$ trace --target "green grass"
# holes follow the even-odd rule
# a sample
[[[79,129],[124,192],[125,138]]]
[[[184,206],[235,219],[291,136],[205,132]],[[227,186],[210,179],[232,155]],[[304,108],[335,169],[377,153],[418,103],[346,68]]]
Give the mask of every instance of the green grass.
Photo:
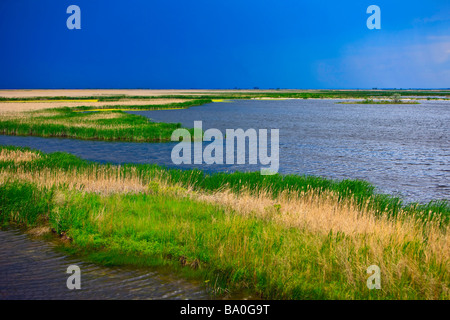
[[[119,102],[117,105],[109,106],[97,106],[99,107],[83,106],[76,107],[70,108],[76,111],[88,111],[94,109],[96,110],[101,109],[119,109],[136,110],[140,111],[145,110],[153,110],[176,109],[186,109],[193,106],[198,106],[212,102],[212,99],[208,98],[194,99],[190,98],[189,101],[181,102],[177,102],[160,105],[151,105],[152,99],[149,99],[149,105],[121,105],[120,102],[121,99],[116,100]],[[112,101],[110,100],[98,100],[101,101]],[[138,97],[134,97],[134,99],[138,99]],[[173,97],[175,99],[177,98]]]
[[[165,266],[189,276],[202,279],[211,286],[212,293],[222,294],[231,291],[249,290],[264,297],[291,299],[345,298],[351,291],[338,271],[330,275],[330,283],[341,283],[338,291],[322,282],[319,265],[312,266],[314,273],[302,269],[300,264],[288,275],[283,274],[283,269],[269,269],[288,254],[295,260],[309,259],[302,249],[309,250],[300,232],[286,230],[263,221],[241,217],[237,215],[229,216],[221,209],[211,205],[165,196],[128,195],[103,197],[95,194],[59,192],[59,198],[64,194],[64,200],[53,201],[56,190],[42,190],[31,184],[12,183],[0,186],[0,197],[9,200],[1,203],[0,219],[35,226],[37,218],[46,219],[51,227],[60,232],[66,232],[73,240],[72,253],[82,254],[90,260],[110,266],[128,264],[157,267]],[[98,213],[100,209],[106,218],[98,224]]]
[[[219,207],[190,200],[163,195],[122,195],[104,196],[51,189],[40,189],[32,184],[11,183],[0,186],[1,205],[0,214],[2,221],[12,221],[31,226],[39,225],[36,221],[46,222],[59,233],[63,232],[72,238],[71,252],[81,255],[89,260],[109,266],[130,264],[145,267],[165,267],[189,277],[203,280],[213,294],[235,293],[244,290],[265,298],[284,299],[424,299],[420,286],[414,283],[412,274],[406,271],[396,287],[389,287],[382,291],[368,291],[363,281],[351,283],[342,271],[343,265],[335,254],[335,247],[342,246],[351,249],[351,242],[343,235],[335,234],[319,235],[296,229],[287,229],[267,221],[227,213]],[[365,255],[355,251],[350,257],[367,264]],[[326,266],[318,259],[317,255],[327,260]],[[445,276],[431,273],[438,280]],[[446,298],[443,293],[435,298]]]
[[[367,235],[352,236],[341,233],[322,234],[301,228],[289,228],[273,222],[226,209],[216,204],[207,203],[160,189],[154,178],[163,178],[201,192],[212,192],[227,188],[239,195],[244,189],[273,191],[275,197],[282,191],[333,191],[339,193],[342,200],[355,198],[363,205],[368,200],[381,211],[390,210],[394,219],[396,210],[408,208],[412,214],[418,212],[449,215],[450,210],[447,202],[404,206],[399,199],[386,195],[375,195],[373,186],[364,181],[352,180],[337,181],[320,178],[289,175],[262,176],[254,173],[208,174],[195,170],[172,170],[153,165],[125,165],[119,167],[82,160],[75,156],[60,152],[47,154],[33,150],[40,158],[28,162],[0,161],[0,171],[5,172],[25,171],[38,175],[45,169],[59,175],[65,172],[91,173],[92,178],[103,169],[113,167],[118,169],[112,173],[124,177],[140,177],[148,186],[150,193],[105,195],[69,190],[64,186],[42,187],[33,182],[26,182],[12,179],[0,184],[0,224],[14,223],[29,227],[48,225],[58,233],[64,233],[73,240],[67,247],[68,252],[82,255],[88,260],[112,266],[127,264],[165,268],[203,281],[212,294],[236,293],[244,290],[264,298],[287,299],[448,299],[448,294],[439,286],[449,280],[448,270],[441,263],[429,261],[423,253],[426,243],[405,242],[403,246],[385,247],[381,255],[371,252]],[[383,274],[383,290],[368,290],[365,283],[367,266],[383,259],[390,261],[389,268],[395,269],[403,264],[405,258],[412,259],[418,269]],[[30,149],[10,146],[0,146],[0,151],[30,151]],[[425,284],[420,281],[421,277],[435,280]]]
[[[404,210],[427,217],[430,213],[442,215],[447,224],[450,218],[450,205],[446,199],[438,199],[425,204],[417,203],[405,203],[401,198],[375,192],[375,187],[367,181],[346,179],[342,180],[336,180],[313,176],[274,174],[276,175],[262,175],[258,172],[210,173],[195,169],[191,170],[171,169],[152,164],[124,164],[120,166],[121,176],[127,176],[134,175],[149,183],[152,179],[163,176],[170,183],[175,183],[201,191],[214,192],[226,187],[238,195],[242,191],[249,191],[256,195],[262,191],[267,191],[275,197],[285,191],[300,193],[314,190],[317,193],[330,191],[339,194],[341,199],[354,199],[361,207],[368,205],[377,212],[388,212],[395,216],[400,210]],[[29,172],[37,172],[45,168],[66,171],[76,170],[80,173],[97,171],[101,168],[116,166],[109,164],[101,164],[81,159],[68,153],[58,152],[46,154],[39,151],[26,148],[11,146],[0,146],[0,150],[31,150],[41,155],[39,159],[22,163],[0,162],[0,169],[5,168],[12,170],[23,169]]]
[[[165,142],[169,141],[174,130],[181,127],[181,124],[152,122],[143,116],[131,114],[118,110],[95,112],[88,112],[93,109],[99,109],[103,107],[80,107],[72,108],[64,107],[23,113],[11,116],[0,118],[0,134],[10,135],[31,136],[73,138],[85,140],[125,141],[142,142]],[[135,106],[108,106],[102,108],[113,109],[125,108],[139,110],[182,108],[212,102],[208,100],[194,100],[182,103],[161,105]],[[194,129],[189,129],[192,135]]]
[[[234,293],[244,290],[265,298],[290,299],[448,299],[448,292],[440,287],[449,282],[448,265],[426,259],[426,243],[405,240],[400,246],[386,246],[381,255],[372,253],[367,235],[352,236],[341,233],[319,234],[303,228],[289,228],[271,221],[243,215],[215,204],[205,203],[162,190],[153,179],[163,177],[167,182],[200,192],[213,193],[227,188],[239,196],[248,190],[255,195],[262,191],[268,191],[275,198],[283,192],[324,194],[329,191],[338,194],[338,201],[352,200],[361,208],[372,208],[375,215],[387,214],[394,220],[401,210],[426,222],[438,216],[443,230],[449,225],[450,206],[447,200],[436,200],[426,204],[404,203],[401,198],[375,193],[374,187],[366,181],[352,180],[339,181],[310,176],[284,175],[262,176],[258,173],[222,173],[210,174],[197,170],[183,170],[169,169],[154,165],[121,165],[114,173],[122,177],[137,176],[148,185],[150,193],[104,195],[69,190],[63,186],[43,187],[33,182],[26,182],[13,179],[0,184],[0,224],[5,225],[12,223],[28,227],[48,226],[57,232],[67,234],[73,241],[67,248],[68,252],[79,254],[92,261],[108,265],[122,265],[127,264],[165,268],[205,281],[212,294]],[[103,118],[94,117],[99,113],[88,112],[90,107],[63,108],[34,112],[31,118],[0,121],[0,133],[88,139],[134,141],[168,141],[172,132],[181,125],[149,122],[146,118],[117,111],[102,111]],[[114,166],[86,161],[65,153],[45,153],[34,151],[41,157],[29,162],[0,161],[0,170],[7,172],[24,171],[35,175],[44,170],[50,170],[56,174],[75,171],[81,175],[87,173],[96,174]],[[155,109],[185,107],[207,103],[212,99],[246,99],[254,97],[293,98],[361,98],[390,96],[393,92],[355,91],[317,91],[313,92],[248,93],[242,94],[198,96],[199,100],[178,104],[133,107],[120,105],[121,96],[102,97],[103,101],[118,101],[119,105],[111,108]],[[365,285],[366,273],[361,267],[384,260],[389,261],[390,275],[382,274],[383,290],[367,290]],[[400,270],[406,258],[417,268]],[[30,150],[26,148],[0,146],[0,150]],[[426,95],[422,92],[400,92],[404,95]],[[193,98],[190,96],[168,96],[163,98]],[[448,96],[445,92],[437,93],[433,92],[428,94]]]
[[[118,104],[114,106],[92,107],[83,106],[72,108],[47,109],[43,111],[25,112],[16,116],[3,117],[0,121],[0,134],[11,135],[70,138],[87,140],[123,141],[146,142],[169,142],[173,131],[181,126],[178,124],[154,123],[142,116],[124,113],[120,109],[145,110],[187,108],[212,102],[212,99],[247,99],[264,97],[269,98],[295,98],[310,99],[362,98],[366,100],[355,102],[343,102],[341,103],[384,104],[401,103],[383,100],[376,101],[372,98],[379,98],[397,96],[417,96],[436,95],[444,98],[450,96],[449,92],[443,91],[436,92],[432,91],[391,91],[387,90],[373,91],[356,90],[352,91],[324,90],[302,91],[242,92],[237,91],[229,93],[200,93],[196,96],[188,95],[144,96],[132,96],[118,95],[94,97],[50,97],[28,98],[4,98],[0,97],[0,101],[39,100],[73,100],[96,99],[100,101],[114,101]],[[189,99],[182,103],[174,103],[163,105],[151,105],[152,99]],[[120,101],[125,100],[149,100],[149,105],[121,105]],[[92,114],[87,111],[96,109],[108,109],[102,112],[104,119],[91,120]],[[113,119],[109,116],[114,112],[121,115]],[[400,102],[407,104],[416,104],[419,102]],[[53,111],[55,115],[48,115],[48,111]],[[119,109],[116,111],[110,111],[109,109]]]

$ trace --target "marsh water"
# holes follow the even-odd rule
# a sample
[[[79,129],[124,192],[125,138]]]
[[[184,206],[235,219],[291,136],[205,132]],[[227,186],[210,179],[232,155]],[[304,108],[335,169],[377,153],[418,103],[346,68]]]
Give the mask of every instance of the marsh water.
[[[33,238],[18,229],[0,230],[0,300],[17,299],[144,299],[205,299],[210,298],[204,287],[198,283],[186,281],[172,275],[141,268],[121,267],[105,267],[83,261],[67,255],[56,249],[56,243]],[[81,290],[69,290],[66,284],[67,278],[72,275],[65,272],[70,265],[77,265],[81,271]]]
[[[204,129],[216,128],[225,133],[225,129],[280,129],[280,173],[287,174],[315,175],[336,179],[364,179],[375,185],[378,191],[401,196],[407,201],[425,202],[435,199],[450,199],[450,103],[446,101],[423,101],[418,105],[382,105],[338,104],[332,100],[286,100],[280,101],[238,100],[230,102],[213,103],[184,110],[173,110],[133,112],[161,122],[179,122],[186,127],[193,127],[194,121],[202,120]],[[99,298],[120,299],[200,299],[209,297],[202,286],[153,271],[120,267],[109,268],[83,262],[55,251],[54,244],[30,238],[19,230],[0,231],[0,299],[95,299]],[[89,160],[116,163],[154,163],[176,168],[171,159],[171,152],[176,143],[133,143],[90,141],[51,138],[0,136],[0,144],[23,146],[39,149],[45,152],[65,151]],[[71,291],[66,288],[66,269],[69,264],[79,265],[83,269],[82,291]],[[209,171],[259,171],[260,165],[183,165],[182,168],[197,168]]]
[[[371,182],[381,192],[400,196],[407,202],[427,202],[431,200],[450,199],[450,101],[422,101],[418,104],[389,105],[337,104],[335,100],[236,100],[229,102],[214,103],[182,110],[169,110],[132,112],[160,122],[180,122],[185,127],[193,128],[195,121],[202,120],[203,129],[216,128],[225,133],[225,129],[279,129],[280,137],[280,173],[287,174],[313,175],[336,179],[362,179]],[[65,151],[89,160],[116,163],[155,163],[169,167],[186,168],[197,168],[207,171],[259,171],[262,165],[237,164],[223,165],[174,165],[171,159],[171,152],[176,143],[130,143],[30,137],[0,136],[0,144],[7,144],[32,147],[46,152]]]
[[[450,199],[450,101],[423,101],[419,104],[388,105],[338,104],[333,100],[315,100],[251,101],[247,100],[201,106],[175,112],[168,111],[138,112],[156,121],[169,122],[181,122],[183,126],[192,127],[195,120],[202,120],[204,130],[208,128],[218,128],[223,132],[229,128],[280,129],[280,172],[287,174],[313,175],[336,179],[360,179],[369,181],[377,187],[378,191],[400,196],[407,201],[425,202],[435,199]]]

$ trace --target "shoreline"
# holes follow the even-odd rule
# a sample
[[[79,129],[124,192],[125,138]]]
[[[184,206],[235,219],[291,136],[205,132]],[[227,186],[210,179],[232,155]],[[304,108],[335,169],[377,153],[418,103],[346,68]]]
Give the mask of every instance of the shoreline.
[[[167,169],[156,165],[117,165],[93,163],[65,153],[45,153],[27,148],[0,146],[0,194],[2,205],[0,220],[2,225],[15,224],[29,228],[44,227],[55,232],[60,238],[68,253],[82,256],[89,261],[107,265],[150,266],[164,268],[205,283],[213,293],[221,296],[245,290],[258,297],[277,299],[449,299],[447,284],[450,276],[446,266],[450,255],[448,247],[450,208],[448,201],[435,201],[425,204],[404,204],[402,200],[390,195],[374,193],[374,187],[364,181],[354,180],[337,181],[318,177],[291,175],[261,176],[257,173],[227,173],[207,174],[198,170]],[[38,117],[43,132],[56,125],[55,136],[90,121],[95,125],[106,122],[116,127],[122,121],[135,121],[127,132],[131,140],[139,138],[133,130],[141,125],[146,126],[154,124],[136,115],[125,114],[119,107],[109,111],[85,113],[79,111],[94,111],[93,107],[79,107],[47,109],[27,113]],[[374,263],[388,270],[382,280],[386,290],[370,293],[365,287],[366,267]],[[27,135],[39,133],[37,123],[25,118],[11,122],[11,130],[21,129]],[[75,129],[73,136],[80,140],[80,132],[84,132],[86,138],[98,136],[100,130],[86,131]],[[57,116],[68,122],[73,127],[50,123]],[[195,100],[184,102],[186,108],[200,102]],[[114,137],[105,128],[103,140]],[[151,108],[168,108],[175,105],[155,105]],[[413,281],[432,277],[436,282]],[[115,135],[123,139],[125,133]],[[200,100],[206,104],[212,100]]]
[[[409,298],[446,299],[446,293],[439,286],[446,283],[450,275],[442,269],[432,267],[438,259],[445,265],[449,260],[448,248],[433,242],[447,241],[449,205],[441,207],[443,214],[428,215],[429,211],[438,210],[436,204],[425,206],[412,205],[405,207],[397,200],[386,195],[374,195],[372,186],[362,181],[333,181],[321,178],[294,176],[266,178],[252,173],[219,174],[207,175],[196,170],[184,171],[149,165],[114,165],[92,163],[64,153],[47,154],[26,148],[2,147],[0,157],[2,210],[0,216],[2,224],[15,223],[27,227],[45,226],[55,231],[67,246],[68,252],[80,255],[93,262],[109,265],[159,266],[213,285],[210,290],[219,295],[247,290],[257,296],[273,299],[334,299],[349,298],[396,299],[407,294]],[[365,264],[376,262],[395,273],[398,258],[412,266],[418,263],[424,268],[410,270],[408,276],[442,279],[426,289],[420,286],[432,284],[408,282],[411,291],[404,292],[398,284],[399,278],[383,278],[385,290],[374,295],[364,288],[365,280],[355,287],[347,276],[365,278]],[[368,246],[370,251],[351,250],[339,258],[339,251]],[[433,244],[419,241],[423,232],[430,234]],[[392,247],[396,255],[376,252],[386,246]],[[411,241],[418,246],[405,251],[404,244]],[[282,279],[287,275],[292,278],[288,286]],[[323,259],[325,265],[317,268],[318,258]],[[426,252],[425,256],[415,254],[417,248]],[[307,270],[297,269],[299,265],[309,266]],[[342,273],[341,268],[349,268],[347,273]],[[355,262],[345,266],[347,259]],[[300,215],[294,214],[297,210],[304,213]],[[321,289],[311,291],[311,286]],[[422,296],[426,291],[432,296]],[[324,269],[327,276],[322,278]],[[286,260],[281,265],[279,259]]]
[[[336,100],[338,104],[366,104],[370,100],[375,104],[419,104],[422,99],[401,98],[405,102],[397,103],[381,100],[386,97],[372,98],[368,100],[367,94],[373,94],[373,92],[365,92],[353,91],[349,94],[358,93],[359,97],[335,97],[336,94],[347,95],[349,91],[337,92],[280,92],[257,93],[262,96],[249,95],[240,91],[240,95],[227,96],[213,95],[195,95],[187,96],[183,95],[159,96],[150,97],[136,96],[98,96],[95,102],[86,102],[86,99],[92,99],[96,97],[79,96],[74,100],[70,100],[71,97],[53,96],[43,96],[36,100],[37,96],[24,98],[6,98],[1,96],[2,92],[0,89],[0,133],[8,135],[52,137],[60,137],[87,140],[119,141],[130,142],[170,142],[171,133],[181,125],[156,122],[152,122],[139,115],[125,113],[125,111],[168,110],[184,109],[208,103],[225,103],[235,99],[265,100],[270,101],[299,99],[328,100]],[[292,94],[297,95],[303,95],[303,97],[291,97]],[[436,98],[427,98],[427,100],[439,100]],[[94,116],[95,112],[102,114]],[[92,111],[90,115],[85,112]],[[226,91],[220,91],[221,95]]]

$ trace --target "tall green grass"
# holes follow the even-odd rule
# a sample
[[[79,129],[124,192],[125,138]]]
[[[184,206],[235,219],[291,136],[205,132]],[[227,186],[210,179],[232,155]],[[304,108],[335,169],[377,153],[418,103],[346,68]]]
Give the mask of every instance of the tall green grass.
[[[213,192],[227,188],[238,194],[242,191],[249,191],[255,194],[265,191],[276,197],[284,191],[300,193],[314,190],[318,194],[331,191],[339,195],[339,199],[352,199],[362,207],[367,206],[379,213],[387,212],[394,216],[401,210],[410,212],[426,218],[430,215],[442,215],[444,223],[448,223],[450,216],[450,205],[447,199],[437,199],[428,203],[405,203],[401,198],[385,194],[376,193],[374,186],[367,181],[359,180],[336,180],[313,176],[275,174],[275,175],[262,175],[258,172],[210,173],[195,169],[191,170],[173,169],[151,164],[125,164],[120,166],[120,173],[122,177],[136,176],[145,181],[150,181],[155,178],[162,177],[170,183],[175,183],[198,190]],[[46,154],[34,150],[42,156],[34,161],[15,164],[11,162],[0,162],[0,168],[6,168],[13,170],[20,167],[32,172],[46,168],[67,171],[75,169],[80,172],[97,172],[99,168],[113,166],[109,164],[101,164],[81,159],[71,154],[60,152]],[[32,149],[10,146],[0,146],[0,150],[30,150]]]
[[[299,192],[312,191],[319,192],[332,191],[340,195],[339,201],[355,199],[362,205],[368,201],[381,211],[390,210],[393,219],[397,210],[411,210],[411,214],[450,213],[448,202],[404,206],[400,199],[386,195],[377,195],[369,183],[356,180],[335,181],[321,178],[290,175],[261,176],[257,173],[209,174],[196,170],[174,170],[152,165],[129,165],[109,171],[121,177],[140,177],[149,187],[149,193],[104,195],[67,189],[64,185],[49,187],[41,187],[32,182],[19,182],[13,178],[0,184],[0,224],[16,223],[30,227],[46,225],[73,240],[68,250],[80,254],[93,261],[109,265],[122,265],[127,264],[169,268],[190,277],[204,280],[213,295],[245,290],[264,298],[283,299],[448,299],[448,292],[443,289],[449,278],[449,272],[444,263],[426,257],[427,243],[395,238],[385,246],[379,244],[379,250],[372,251],[371,245],[376,245],[370,234],[347,235],[341,232],[326,234],[299,227],[289,227],[264,219],[231,211],[219,205],[203,202],[158,189],[151,182],[154,178],[163,179],[204,192],[212,192],[228,188],[238,195],[246,191],[257,192],[263,190],[272,192],[274,197],[284,191]],[[99,171],[102,176],[113,165],[93,163],[62,152],[48,154],[33,150],[40,156],[29,161],[0,161],[0,170],[13,173],[20,170],[38,175],[40,171],[50,170],[59,175],[67,171],[91,174],[92,180]],[[382,276],[382,290],[368,290],[366,286],[366,268],[377,261],[386,262]],[[0,151],[32,151],[32,149],[0,145]],[[406,260],[412,269],[402,267]]]
[[[415,256],[421,272],[435,281],[429,283],[435,292],[429,293],[420,282],[414,280],[417,276],[416,271],[404,270],[401,274],[382,273],[383,290],[368,290],[365,281],[367,276],[359,266],[366,266],[380,257],[371,255],[369,251],[356,249],[351,239],[342,234],[315,234],[299,228],[286,228],[268,221],[229,213],[217,206],[164,194],[111,195],[105,196],[89,193],[72,192],[61,189],[40,189],[32,184],[15,182],[1,185],[0,221],[15,222],[34,227],[37,220],[47,224],[57,232],[67,234],[72,240],[70,251],[84,256],[89,260],[111,266],[131,264],[141,266],[164,267],[204,281],[212,294],[236,293],[243,290],[264,298],[281,299],[444,299],[449,297],[438,286],[448,278],[448,274],[441,265],[429,266],[422,255]],[[339,255],[342,250],[348,250],[349,261],[343,260]],[[392,259],[390,250],[383,252],[386,259]],[[401,264],[401,254],[394,261]],[[349,279],[349,267],[354,275]],[[422,250],[419,243],[416,250]]]
[[[12,221],[23,225],[34,226],[37,224],[38,220],[43,218],[50,211],[52,194],[53,193],[39,190],[31,183],[20,183],[13,181],[9,183],[0,184],[0,224],[6,224]]]

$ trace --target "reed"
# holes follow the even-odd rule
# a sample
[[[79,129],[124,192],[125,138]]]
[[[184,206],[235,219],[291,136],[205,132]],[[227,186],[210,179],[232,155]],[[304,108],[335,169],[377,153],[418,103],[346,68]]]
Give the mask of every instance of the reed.
[[[442,216],[443,221],[448,222],[450,215],[450,206],[447,200],[435,200],[428,203],[406,203],[400,198],[384,194],[376,193],[374,186],[364,180],[335,180],[312,176],[288,175],[277,174],[270,176],[263,176],[256,172],[214,173],[210,174],[200,170],[191,170],[169,169],[161,166],[150,164],[126,164],[118,166],[87,161],[66,153],[59,152],[46,154],[31,149],[11,146],[0,146],[0,151],[5,154],[13,152],[19,157],[23,154],[35,153],[37,157],[32,161],[24,162],[12,161],[0,162],[0,169],[10,170],[14,172],[18,170],[35,174],[47,170],[60,173],[70,172],[82,175],[86,174],[98,178],[100,174],[106,177],[128,177],[141,180],[143,184],[147,184],[154,179],[173,185],[177,185],[194,190],[211,193],[226,189],[233,193],[238,195],[243,192],[252,194],[266,193],[275,198],[287,192],[293,194],[303,194],[312,191],[316,193],[331,192],[337,195],[337,200],[350,199],[361,208],[368,207],[376,214],[387,213],[392,216],[396,216],[401,210],[420,216],[426,219],[430,214]]]
[[[43,231],[45,226],[72,239],[66,250],[83,255],[90,260],[108,265],[127,264],[170,268],[187,276],[203,279],[212,294],[224,295],[243,290],[268,298],[283,299],[448,299],[450,278],[448,204],[444,201],[438,205],[403,205],[389,196],[377,197],[369,183],[361,181],[336,181],[319,178],[294,176],[258,177],[251,173],[219,174],[208,175],[194,170],[171,170],[153,165],[130,165],[118,166],[89,162],[64,153],[47,154],[26,148],[0,146],[0,224],[16,223]],[[377,264],[382,270],[382,290],[367,290],[367,266]]]
[[[109,265],[128,264],[143,266],[165,266],[190,276],[203,279],[207,283],[213,283],[212,292],[222,294],[245,290],[265,298],[288,299],[448,299],[448,228],[443,230],[432,220],[422,223],[412,217],[392,220],[386,216],[376,217],[369,212],[356,210],[349,204],[337,204],[331,197],[310,195],[299,202],[307,206],[307,211],[280,211],[276,209],[261,216],[249,207],[260,204],[245,198],[247,208],[199,198],[162,189],[156,193],[120,194],[103,195],[60,188],[41,188],[35,184],[15,181],[0,185],[1,219],[33,226],[48,225],[59,233],[67,235],[72,241],[70,250],[84,255],[91,260]],[[365,286],[367,266],[378,264],[382,271],[382,291],[369,291]],[[271,201],[261,194],[258,200]],[[219,199],[224,194],[216,194]]]
[[[124,106],[115,106],[95,107],[98,111],[108,107],[108,111],[90,112],[94,107],[59,108],[28,112],[16,113],[5,113],[0,120],[0,134],[28,136],[57,137],[73,138],[87,140],[125,141],[144,142],[165,142],[170,141],[171,135],[174,130],[181,127],[181,124],[161,123],[153,123],[143,116],[125,113],[119,109],[124,108]],[[188,102],[163,105],[131,106],[125,107],[129,109],[142,110],[150,110],[174,108],[186,108],[193,105],[197,105],[210,102],[210,100],[193,100]]]

